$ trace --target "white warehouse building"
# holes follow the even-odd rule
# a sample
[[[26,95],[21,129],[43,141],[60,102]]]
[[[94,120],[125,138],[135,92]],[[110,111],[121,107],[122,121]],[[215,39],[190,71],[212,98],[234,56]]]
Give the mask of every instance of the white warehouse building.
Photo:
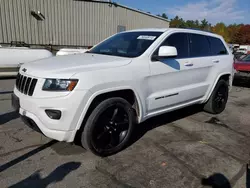
[[[169,21],[163,18],[135,9],[107,1],[74,0],[0,0],[0,44],[9,44],[13,41],[20,41],[32,45],[72,46],[87,47],[92,46],[111,35],[121,31],[142,28],[165,28],[169,27]]]

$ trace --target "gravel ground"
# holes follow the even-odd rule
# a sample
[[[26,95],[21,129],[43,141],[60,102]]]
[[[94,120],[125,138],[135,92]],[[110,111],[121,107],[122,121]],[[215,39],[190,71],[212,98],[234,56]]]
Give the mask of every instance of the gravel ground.
[[[82,187],[86,188],[99,187],[103,188],[124,187],[147,187],[154,188],[158,187],[175,188],[186,187],[184,188],[212,187],[216,184],[225,184],[225,187],[245,188],[247,178],[246,165],[249,160],[250,148],[250,80],[238,78],[230,94],[229,101],[226,109],[222,114],[214,116],[201,111],[196,107],[191,107],[153,118],[142,124],[137,126],[135,137],[130,147],[115,155],[105,158],[99,158],[79,146],[67,143],[53,141],[30,129],[22,122],[17,114],[12,111],[10,97],[15,79],[0,79],[0,187],[37,187]]]

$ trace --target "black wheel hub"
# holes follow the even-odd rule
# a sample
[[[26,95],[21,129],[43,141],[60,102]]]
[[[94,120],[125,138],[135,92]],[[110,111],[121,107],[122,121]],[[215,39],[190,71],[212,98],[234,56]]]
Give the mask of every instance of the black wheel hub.
[[[129,121],[127,112],[126,112],[122,106],[117,105],[113,105],[113,106],[107,108],[99,117],[94,126],[92,138],[93,145],[97,151],[109,150],[112,149],[116,147],[121,143],[122,143],[127,134],[129,127]]]
[[[220,87],[217,92],[214,100],[217,110],[218,109],[224,108],[225,105],[227,101],[227,90],[226,86],[222,86],[224,87]]]

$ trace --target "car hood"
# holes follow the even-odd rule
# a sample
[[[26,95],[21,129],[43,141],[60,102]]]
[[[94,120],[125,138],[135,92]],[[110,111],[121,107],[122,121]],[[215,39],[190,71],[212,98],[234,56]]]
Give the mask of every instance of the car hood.
[[[110,68],[127,65],[131,62],[131,59],[122,57],[103,55],[87,53],[83,53],[85,54],[81,54],[62,56],[57,56],[50,58],[40,60],[22,65],[19,72],[29,75],[44,78],[48,77],[53,78],[58,78],[63,76],[63,78],[68,78],[72,77],[76,73],[96,70]]]

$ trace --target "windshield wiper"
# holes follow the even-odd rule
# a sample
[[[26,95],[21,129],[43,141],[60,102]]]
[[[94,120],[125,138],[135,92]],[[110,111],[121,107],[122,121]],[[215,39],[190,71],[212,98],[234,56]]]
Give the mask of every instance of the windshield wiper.
[[[106,55],[113,55],[111,53],[103,52],[84,52],[87,53],[97,54]]]
[[[97,54],[110,55],[115,55],[109,52],[100,52]]]
[[[106,55],[113,55],[113,56],[115,55],[109,52],[94,52],[86,51],[88,52],[84,52],[87,53],[99,54]]]
[[[115,54],[108,52],[85,52],[88,53],[99,54],[103,55],[107,55],[121,57],[133,58],[134,56],[135,55],[131,55],[131,56],[127,54],[120,54],[122,53]]]

